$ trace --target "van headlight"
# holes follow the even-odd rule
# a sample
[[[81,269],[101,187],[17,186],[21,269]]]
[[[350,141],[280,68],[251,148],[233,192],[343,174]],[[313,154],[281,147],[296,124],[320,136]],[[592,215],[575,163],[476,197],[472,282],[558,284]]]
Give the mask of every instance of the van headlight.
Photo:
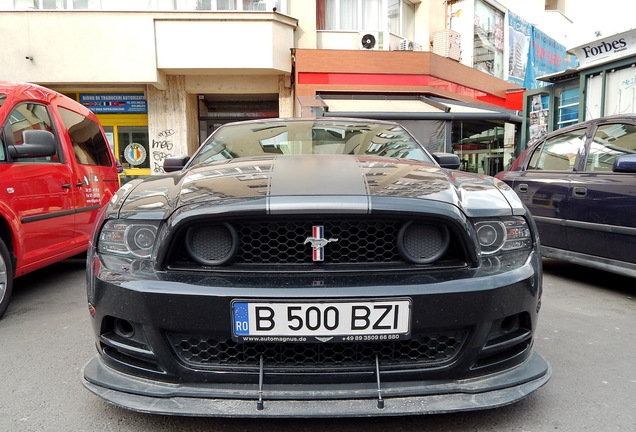
[[[503,252],[531,248],[532,244],[532,237],[529,226],[524,218],[519,216],[512,216],[514,217],[491,219],[482,219],[475,222],[475,228],[482,255],[490,255],[499,252]]]

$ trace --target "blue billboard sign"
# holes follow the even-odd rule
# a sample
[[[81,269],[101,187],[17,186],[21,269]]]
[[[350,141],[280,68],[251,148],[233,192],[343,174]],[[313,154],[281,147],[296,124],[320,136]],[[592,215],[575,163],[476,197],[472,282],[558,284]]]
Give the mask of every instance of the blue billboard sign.
[[[535,26],[525,21],[509,11],[508,15],[509,33],[509,58],[508,81],[528,89],[537,88],[547,84],[536,80],[539,77],[559,72],[578,66],[578,59],[566,52],[566,47],[562,45]]]

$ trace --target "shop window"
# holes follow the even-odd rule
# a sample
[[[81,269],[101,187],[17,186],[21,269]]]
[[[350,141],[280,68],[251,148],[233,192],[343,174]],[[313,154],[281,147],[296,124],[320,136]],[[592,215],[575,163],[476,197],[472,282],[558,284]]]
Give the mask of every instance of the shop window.
[[[147,127],[143,126],[118,126],[117,131],[119,150],[119,159],[125,171],[129,170],[146,169],[151,169],[149,154],[150,154],[149,141],[149,137]]]
[[[549,95],[546,93],[542,93],[533,95],[530,101],[529,120],[529,140],[528,145],[532,144],[542,137],[546,135],[549,129],[548,125],[549,111]]]
[[[516,126],[512,123],[477,121],[453,121],[452,129],[453,152],[459,156],[461,164],[460,170],[489,175],[494,175],[508,167],[514,159],[515,137]]]
[[[607,71],[605,79],[606,83],[605,97],[604,106],[604,116],[609,115],[631,113],[636,112],[636,67],[631,66],[621,69]]]
[[[582,149],[585,142],[585,137],[586,129],[582,128],[577,130],[562,134],[548,139],[537,147],[533,153],[529,162],[527,169],[532,170],[567,171],[573,171],[574,166],[577,156]]]
[[[632,154],[636,153],[636,126],[629,124],[611,124],[601,126],[598,128],[591,143],[586,162],[585,171],[612,171],[614,161],[620,156],[624,154]]]
[[[578,123],[579,97],[579,88],[574,88],[561,91],[559,98],[558,111],[557,128],[561,128]]]

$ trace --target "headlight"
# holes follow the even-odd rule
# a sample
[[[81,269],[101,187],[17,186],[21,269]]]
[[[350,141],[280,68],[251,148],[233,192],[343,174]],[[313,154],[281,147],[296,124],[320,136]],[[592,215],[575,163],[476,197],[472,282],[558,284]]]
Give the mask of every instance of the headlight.
[[[480,245],[482,254],[486,255],[495,253],[501,251],[509,251],[527,248],[531,248],[532,242],[531,233],[526,221],[522,216],[489,220],[480,220],[475,223],[475,227],[477,235],[477,239]]]
[[[134,221],[110,220],[105,223],[100,232],[98,244],[98,251],[102,253],[141,258],[150,258],[152,254],[157,234],[158,224],[153,222],[143,221]]]

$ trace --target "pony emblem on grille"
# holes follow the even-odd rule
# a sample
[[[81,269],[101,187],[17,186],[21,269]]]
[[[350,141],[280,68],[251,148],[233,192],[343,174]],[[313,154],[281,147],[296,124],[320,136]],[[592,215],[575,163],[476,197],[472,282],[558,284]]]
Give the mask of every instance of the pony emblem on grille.
[[[313,249],[313,261],[324,261],[324,247],[329,243],[338,241],[338,238],[328,238],[328,239],[324,237],[324,226],[312,226],[312,237],[308,237],[304,242],[304,244],[310,243]]]

